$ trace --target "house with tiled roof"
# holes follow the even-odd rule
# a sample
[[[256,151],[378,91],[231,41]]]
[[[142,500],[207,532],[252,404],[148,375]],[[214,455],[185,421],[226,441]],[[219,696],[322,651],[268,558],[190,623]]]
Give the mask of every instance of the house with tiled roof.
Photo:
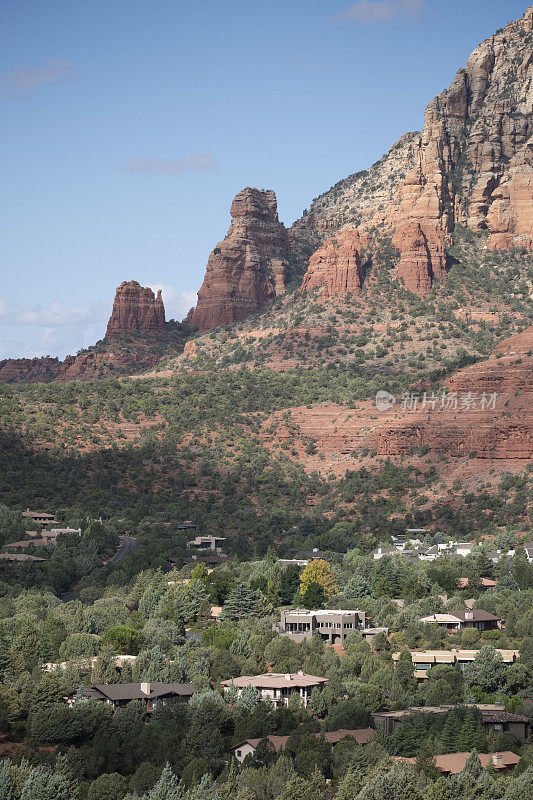
[[[333,745],[347,738],[352,738],[359,744],[366,744],[371,741],[375,734],[375,730],[371,728],[365,728],[363,729],[340,729],[336,731],[320,732],[313,734],[318,738],[323,737],[325,741]],[[241,764],[248,755],[254,755],[259,744],[263,740],[259,738],[251,738],[242,741],[234,747],[234,754],[236,759]],[[286,735],[282,736],[272,735],[265,737],[270,743],[276,752],[285,748],[290,736]]]
[[[221,685],[226,689],[230,687],[236,687],[239,695],[245,687],[252,686],[258,690],[262,699],[269,699],[277,706],[288,705],[290,699],[295,693],[299,698],[301,703],[306,707],[314,688],[321,690],[329,680],[325,678],[306,674],[302,671],[283,674],[275,673],[267,673],[255,676],[242,676],[227,680],[221,681]]]

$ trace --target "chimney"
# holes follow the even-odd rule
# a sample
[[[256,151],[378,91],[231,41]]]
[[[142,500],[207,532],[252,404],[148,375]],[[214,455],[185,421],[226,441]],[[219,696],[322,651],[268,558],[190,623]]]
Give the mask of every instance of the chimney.
[[[304,675],[304,671],[300,669],[299,671],[298,669],[298,674],[299,676],[303,676]]]
[[[473,620],[474,618],[474,612],[472,611],[466,611],[465,614],[465,620]]]
[[[140,687],[142,693],[146,695],[150,695],[151,691],[151,686],[150,682],[141,682]]]
[[[501,752],[497,752],[492,754],[492,764],[496,767],[501,767],[503,764],[503,757]]]
[[[285,674],[285,679],[288,681],[292,680],[291,679],[291,675],[292,674],[289,673]]]

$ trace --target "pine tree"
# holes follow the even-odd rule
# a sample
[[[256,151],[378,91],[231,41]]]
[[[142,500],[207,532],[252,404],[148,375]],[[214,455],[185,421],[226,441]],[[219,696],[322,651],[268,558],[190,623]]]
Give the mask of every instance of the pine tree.
[[[72,800],[73,792],[73,788],[71,783],[64,775],[52,773],[50,770],[41,768],[33,768],[29,774],[21,794],[20,800]]]
[[[483,770],[477,751],[473,749],[467,759],[463,768],[462,773],[471,775],[473,778],[477,779],[479,778]]]
[[[186,796],[182,789],[181,785],[176,776],[173,772],[168,762],[163,769],[161,776],[155,785],[146,797],[146,800],[185,800]]]
[[[227,597],[223,610],[222,618],[236,621],[252,615],[258,611],[258,604],[256,592],[251,589],[246,583],[238,583]]]
[[[359,792],[364,784],[364,775],[358,770],[352,767],[350,767],[340,785],[335,800],[353,800]]]
[[[12,800],[13,797],[11,787],[11,782],[10,769],[11,761],[8,759],[0,761],[0,800]]]
[[[394,671],[394,680],[397,682],[404,692],[410,695],[415,693],[417,688],[417,682],[414,676],[414,668],[410,652],[406,648],[400,652],[399,658],[396,663]]]
[[[457,744],[460,752],[468,751],[469,752],[474,749],[481,751],[484,749],[485,741],[485,736],[481,722],[481,716],[476,707],[467,708],[464,721],[458,737]]]
[[[219,800],[219,795],[215,784],[211,776],[207,773],[202,776],[199,784],[188,792],[187,800]]]
[[[458,720],[457,715],[452,712],[446,715],[446,719],[440,736],[440,751],[445,754],[448,753],[458,752],[457,747]]]

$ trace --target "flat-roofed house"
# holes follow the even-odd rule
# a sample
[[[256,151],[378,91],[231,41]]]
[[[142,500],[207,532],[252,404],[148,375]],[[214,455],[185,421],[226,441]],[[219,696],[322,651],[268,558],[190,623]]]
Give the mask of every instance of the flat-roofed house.
[[[356,630],[364,630],[366,626],[366,615],[364,611],[358,610],[342,610],[338,609],[332,610],[323,609],[319,610],[311,610],[284,608],[281,611],[280,621],[274,626],[280,635],[287,636],[296,642],[300,642],[317,634],[325,641],[331,644],[343,644],[346,636]]]
[[[43,562],[46,560],[43,558],[34,556],[29,554],[21,553],[0,553],[0,559],[11,562],[20,562],[24,561],[29,562]]]
[[[220,553],[222,549],[223,543],[226,537],[222,537],[210,535],[198,535],[194,539],[187,542],[187,548],[191,550],[197,550],[201,551],[208,550],[214,551]]]
[[[431,614],[421,618],[420,622],[431,624],[436,624],[447,629],[449,631],[454,631],[466,628],[475,628],[481,631],[492,630],[502,627],[502,619],[482,609],[466,609],[452,612]]]
[[[487,732],[512,732],[522,745],[526,740],[528,724],[528,718],[523,715],[506,712],[503,705],[497,704],[462,704],[468,707],[476,707],[480,712],[483,726]],[[447,713],[455,708],[461,708],[459,704],[451,705],[412,707],[406,709],[386,712],[382,710],[371,714],[376,727],[380,727],[391,736],[404,718],[418,714],[440,714]]]
[[[111,705],[114,709],[126,705],[133,700],[142,700],[146,702],[146,711],[151,714],[158,702],[175,698],[188,701],[197,690],[190,684],[153,682],[142,682],[140,683],[114,684],[100,684],[94,685],[84,690],[85,696],[90,699],[104,702]]]
[[[238,695],[246,686],[254,686],[260,693],[262,699],[269,699],[277,706],[288,705],[290,698],[295,694],[299,697],[302,704],[307,707],[313,688],[322,689],[328,681],[326,678],[305,674],[302,670],[297,673],[267,673],[255,676],[241,676],[233,679],[221,681],[221,685],[226,688],[234,686],[238,689]]]
[[[22,517],[26,518],[43,525],[53,524],[57,524],[54,514],[50,514],[46,512],[34,511],[28,509],[24,512],[22,512]]]
[[[413,662],[414,672],[414,676],[419,680],[423,680],[427,678],[427,671],[434,666],[441,664],[452,666],[457,666],[462,673],[467,665],[473,662],[480,651],[478,650],[465,650],[453,649],[451,650],[435,650],[411,651],[410,654]],[[500,654],[502,661],[506,664],[513,664],[519,657],[519,651],[515,650],[495,649],[495,652]],[[394,653],[392,657],[394,661],[398,660],[400,653]]]

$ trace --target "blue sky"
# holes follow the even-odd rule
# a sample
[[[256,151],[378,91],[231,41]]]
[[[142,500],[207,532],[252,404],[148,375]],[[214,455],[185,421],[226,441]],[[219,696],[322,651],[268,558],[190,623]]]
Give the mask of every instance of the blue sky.
[[[0,10],[1,215],[0,358],[73,353],[103,336],[116,285],[130,279],[163,289],[168,317],[181,318],[195,301],[210,250],[226,234],[232,197],[246,185],[276,190],[280,219],[289,225],[317,195],[348,174],[371,165],[404,131],[421,129],[425,105],[449,83],[477,44],[526,10],[528,2],[515,0],[298,0],[196,0],[90,0],[3,0]]]

